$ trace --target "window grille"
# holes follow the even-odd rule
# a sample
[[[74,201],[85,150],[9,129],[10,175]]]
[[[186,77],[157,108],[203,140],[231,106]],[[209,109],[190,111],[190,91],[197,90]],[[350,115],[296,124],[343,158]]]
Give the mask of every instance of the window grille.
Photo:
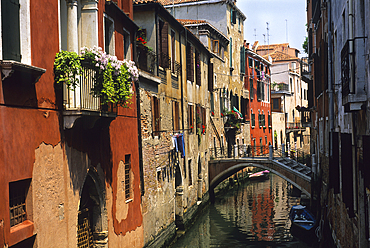
[[[9,199],[10,221],[10,225],[11,227],[21,223],[27,219],[26,206],[26,197],[30,183],[30,180],[23,180],[21,181],[13,182],[9,183]]]
[[[125,196],[126,200],[129,200],[131,196],[130,183],[130,179],[131,161],[131,155],[125,155]]]

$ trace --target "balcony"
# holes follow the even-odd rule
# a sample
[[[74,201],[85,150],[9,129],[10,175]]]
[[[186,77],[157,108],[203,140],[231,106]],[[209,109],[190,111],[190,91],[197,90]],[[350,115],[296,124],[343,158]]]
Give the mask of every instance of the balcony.
[[[138,69],[142,70],[153,75],[155,74],[155,69],[158,62],[157,59],[157,54],[149,49],[148,47],[142,45],[138,45],[137,48],[137,63]]]
[[[286,129],[286,133],[288,133],[296,131],[305,131],[306,129],[306,128],[303,124],[302,122],[287,122]]]
[[[117,106],[113,106],[113,104],[103,105],[100,104],[100,98],[96,97],[91,94],[91,90],[94,84],[95,76],[96,71],[92,69],[83,64],[82,65],[83,69],[81,74],[79,78],[79,85],[75,89],[69,88],[64,84],[63,87],[63,105],[64,109],[63,113],[64,119],[64,128],[69,129],[73,127],[78,119],[82,119],[84,126],[89,128],[93,127],[96,121],[102,117],[106,117],[108,121],[114,119],[117,115]]]
[[[301,122],[303,127],[311,127],[311,111],[309,110],[301,110]]]
[[[342,103],[344,107],[344,111],[347,112],[356,111],[360,110],[363,105],[367,100],[366,92],[364,90],[365,87],[363,78],[361,81],[359,74],[355,75],[354,68],[351,69],[351,55],[353,56],[355,55],[350,53],[350,41],[348,40],[344,46],[341,52],[341,70],[342,92]]]
[[[307,62],[308,60],[308,58],[302,58],[301,61],[301,77],[303,81],[309,84],[312,82],[311,67],[309,63]]]

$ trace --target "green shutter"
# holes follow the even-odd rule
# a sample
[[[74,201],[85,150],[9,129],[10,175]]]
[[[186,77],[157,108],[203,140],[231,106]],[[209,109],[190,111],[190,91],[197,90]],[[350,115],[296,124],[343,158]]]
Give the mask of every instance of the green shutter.
[[[1,10],[2,32],[2,38],[3,60],[14,60],[19,62],[21,61],[20,46],[20,32],[19,11],[20,7],[19,0],[1,0]]]
[[[245,74],[245,50],[244,46],[241,46],[240,51],[240,72],[241,74]]]

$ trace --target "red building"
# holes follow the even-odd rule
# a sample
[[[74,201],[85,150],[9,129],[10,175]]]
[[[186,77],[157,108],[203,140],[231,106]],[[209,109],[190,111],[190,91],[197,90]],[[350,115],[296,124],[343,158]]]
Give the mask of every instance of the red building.
[[[134,52],[135,34],[138,28],[132,20],[133,14],[132,1],[121,0],[115,1],[88,1],[4,0],[1,3],[1,27],[2,36],[0,44],[0,179],[0,244],[5,247],[109,247],[122,247],[143,247],[143,236],[140,181],[141,174],[138,134],[139,127],[136,101],[135,84],[128,83],[133,94],[128,108],[100,104],[100,99],[92,96],[90,83],[94,84],[94,77],[83,73],[96,73],[90,68],[84,67],[77,86],[73,91],[55,83],[54,62],[56,53],[62,50],[79,53],[82,47],[100,46],[107,54],[114,55],[120,60],[126,59],[133,60]]]
[[[244,87],[249,90],[250,94],[249,104],[247,108],[246,118],[250,120],[250,133],[252,150],[252,156],[268,153],[268,148],[272,143],[272,139],[271,106],[270,101],[271,97],[270,92],[270,67],[271,63],[256,53],[256,52],[249,48],[249,44],[247,44],[245,48],[246,65],[244,81]]]

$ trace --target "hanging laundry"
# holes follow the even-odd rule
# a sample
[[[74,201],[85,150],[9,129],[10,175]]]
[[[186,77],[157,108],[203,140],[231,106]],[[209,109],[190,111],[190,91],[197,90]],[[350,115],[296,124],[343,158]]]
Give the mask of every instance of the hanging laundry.
[[[178,152],[177,137],[177,135],[173,135],[175,136],[172,136],[172,149],[175,149],[176,152]]]
[[[177,137],[177,143],[178,149],[181,153],[182,154],[182,158],[186,157],[185,156],[185,154],[184,139],[183,134],[178,134]]]

